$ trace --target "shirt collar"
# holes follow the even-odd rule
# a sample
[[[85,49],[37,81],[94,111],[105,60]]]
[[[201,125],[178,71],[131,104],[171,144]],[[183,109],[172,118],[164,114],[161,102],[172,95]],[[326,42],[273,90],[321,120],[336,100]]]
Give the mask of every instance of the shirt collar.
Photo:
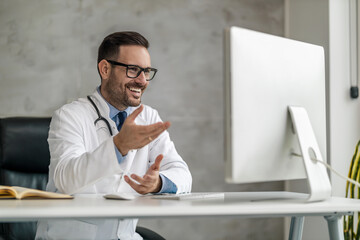
[[[112,105],[106,101],[106,100],[102,95],[100,89],[101,86],[98,86],[97,89],[98,92],[101,97],[102,97],[109,107],[109,115],[110,119],[114,119],[114,117],[121,111],[119,110]],[[128,107],[124,110],[127,114],[128,117],[130,115],[132,111],[132,107]]]

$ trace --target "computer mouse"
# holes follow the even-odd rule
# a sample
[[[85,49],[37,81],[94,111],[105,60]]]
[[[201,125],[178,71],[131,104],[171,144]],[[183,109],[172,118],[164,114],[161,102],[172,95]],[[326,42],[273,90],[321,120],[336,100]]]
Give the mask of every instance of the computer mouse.
[[[106,194],[105,193],[104,198],[109,199],[128,200],[132,200],[136,198],[136,196],[134,194],[121,192],[115,192],[117,193]]]

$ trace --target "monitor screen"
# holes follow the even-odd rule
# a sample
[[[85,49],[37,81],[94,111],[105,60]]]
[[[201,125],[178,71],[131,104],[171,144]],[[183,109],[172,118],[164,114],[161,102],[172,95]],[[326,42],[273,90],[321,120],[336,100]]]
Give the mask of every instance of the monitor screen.
[[[322,47],[281,37],[271,35],[237,27],[231,27],[225,30],[225,155],[226,182],[231,183],[252,183],[306,178],[304,163],[301,157],[296,157],[292,153],[301,154],[297,137],[293,130],[291,118],[287,106],[301,106],[306,109],[323,158],[326,159],[326,115],[324,51]]]

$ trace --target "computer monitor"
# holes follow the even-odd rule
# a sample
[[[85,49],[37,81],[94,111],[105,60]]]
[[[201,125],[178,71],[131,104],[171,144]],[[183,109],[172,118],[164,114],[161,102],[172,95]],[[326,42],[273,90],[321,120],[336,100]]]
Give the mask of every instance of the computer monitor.
[[[237,27],[231,27],[225,30],[225,158],[226,182],[231,183],[249,183],[308,178],[317,186],[309,188],[313,195],[312,200],[321,200],[330,196],[331,188],[325,167],[320,164],[296,155],[309,157],[314,150],[317,159],[322,159],[321,155],[326,157],[326,119],[325,74],[324,51],[322,47],[281,37]],[[294,126],[289,109],[290,106],[299,106],[306,110],[305,115],[294,117],[298,120],[299,126]],[[299,148],[299,130],[305,138],[313,133],[311,140],[304,140],[303,148]]]

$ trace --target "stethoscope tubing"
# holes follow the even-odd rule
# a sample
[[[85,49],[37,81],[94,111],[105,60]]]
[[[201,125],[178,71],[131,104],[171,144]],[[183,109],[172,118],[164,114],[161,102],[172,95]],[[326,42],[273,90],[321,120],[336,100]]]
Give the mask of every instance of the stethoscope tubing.
[[[107,126],[111,136],[113,136],[113,132],[112,132],[110,124],[107,119],[106,119],[101,115],[99,110],[95,103],[94,102],[89,95],[88,97],[87,95],[87,98],[93,106],[95,109],[97,113],[98,117],[94,122],[95,127],[97,125],[95,124],[99,121],[103,121],[105,122]]]
[[[113,135],[110,124],[109,123],[107,119],[106,119],[101,115],[99,110],[94,102],[91,98],[90,96],[87,96],[88,99],[95,109],[98,115],[98,117],[94,122],[95,127],[96,125],[96,123],[101,120],[105,122],[107,126],[111,136],[113,136]],[[129,163],[122,175],[120,181],[125,181],[124,178],[125,174],[126,176],[129,171],[131,166]]]

